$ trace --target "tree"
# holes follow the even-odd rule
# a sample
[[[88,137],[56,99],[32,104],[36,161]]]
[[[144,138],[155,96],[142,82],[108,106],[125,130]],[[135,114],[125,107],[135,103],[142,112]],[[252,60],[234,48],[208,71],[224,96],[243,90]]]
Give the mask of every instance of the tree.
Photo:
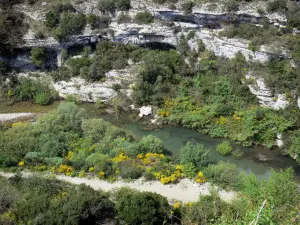
[[[118,212],[119,218],[127,224],[134,225],[148,225],[163,224],[163,223],[169,212],[169,205],[167,199],[155,193],[146,192],[124,191],[118,194],[117,199],[117,204],[116,204]]]
[[[0,52],[1,52],[5,49],[10,48],[19,44],[22,43],[22,39],[27,30],[27,26],[25,22],[24,21],[24,14],[22,13],[10,10],[6,10],[6,11],[2,10],[0,14]]]
[[[208,163],[209,154],[209,150],[204,147],[204,146],[194,142],[188,141],[187,144],[180,149],[180,163],[184,165],[185,164],[191,163],[198,169],[207,165]]]
[[[86,25],[86,16],[80,13],[76,14],[72,13],[62,13],[60,19],[59,26],[56,28],[55,33],[56,39],[57,37],[60,41],[64,41],[69,35],[75,35],[80,34]]]

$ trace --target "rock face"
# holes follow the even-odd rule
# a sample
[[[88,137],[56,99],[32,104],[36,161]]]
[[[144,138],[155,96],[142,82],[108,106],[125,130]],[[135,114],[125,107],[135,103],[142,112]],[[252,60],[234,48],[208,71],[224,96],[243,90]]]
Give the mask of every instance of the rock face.
[[[81,78],[73,78],[69,81],[61,81],[53,84],[54,89],[59,93],[60,97],[65,98],[69,95],[77,95],[81,101],[90,102],[96,102],[98,98],[105,102],[117,96],[117,92],[112,87],[117,84],[131,83],[135,76],[130,75],[127,70],[114,70],[107,73],[104,81],[90,83]]]
[[[267,88],[264,82],[263,78],[254,77],[254,76],[250,74],[246,74],[246,79],[250,80],[254,83],[249,85],[248,84],[249,90],[250,90],[252,94],[256,95],[261,105],[274,109],[280,109],[284,108],[289,105],[289,103],[286,99],[286,98],[285,94],[278,94],[277,98],[273,95],[269,88]]]
[[[139,118],[140,117],[147,116],[152,114],[152,107],[150,106],[144,106],[140,108]]]
[[[277,134],[276,145],[280,148],[284,146],[284,143],[282,139],[282,134],[279,133]]]

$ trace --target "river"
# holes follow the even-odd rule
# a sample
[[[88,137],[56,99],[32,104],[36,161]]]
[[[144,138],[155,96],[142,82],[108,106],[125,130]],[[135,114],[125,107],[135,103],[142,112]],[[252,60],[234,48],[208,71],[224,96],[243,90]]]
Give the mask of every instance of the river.
[[[270,174],[271,168],[277,171],[292,166],[295,171],[296,179],[300,184],[300,166],[295,161],[288,157],[282,155],[278,149],[268,149],[262,146],[256,146],[249,148],[244,147],[231,142],[233,149],[238,149],[244,154],[239,159],[232,156],[221,156],[216,150],[216,146],[225,139],[221,139],[213,138],[207,135],[204,135],[194,130],[182,127],[183,126],[164,126],[160,129],[148,130],[143,121],[137,121],[137,112],[131,113],[122,113],[117,120],[115,115],[104,113],[103,110],[95,109],[94,104],[84,103],[79,106],[86,109],[89,117],[102,118],[134,134],[136,138],[140,138],[146,135],[151,134],[159,138],[163,141],[165,147],[172,155],[177,156],[179,153],[181,147],[189,140],[193,140],[201,144],[210,149],[210,161],[215,163],[222,160],[224,161],[228,161],[235,164],[239,170],[249,173],[251,172],[261,179],[267,178]],[[42,106],[28,102],[20,102],[13,105],[8,105],[8,101],[0,101],[0,113],[13,113],[22,112],[45,113],[58,107],[59,101],[55,102],[48,106]],[[259,154],[264,155],[269,161],[261,162],[255,158]]]

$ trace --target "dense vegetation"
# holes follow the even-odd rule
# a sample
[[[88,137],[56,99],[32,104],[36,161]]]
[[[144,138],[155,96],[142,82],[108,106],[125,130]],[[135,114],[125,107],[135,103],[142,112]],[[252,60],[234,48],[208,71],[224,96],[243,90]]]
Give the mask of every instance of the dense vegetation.
[[[34,224],[99,224],[110,221],[119,221],[128,224],[177,224],[181,222],[185,224],[231,224],[238,221],[243,224],[248,224],[254,219],[264,200],[268,202],[263,208],[259,220],[261,224],[279,223],[286,224],[296,224],[300,221],[297,215],[300,202],[297,184],[293,180],[293,171],[289,169],[277,173],[273,171],[269,179],[265,181],[260,181],[253,175],[239,173],[235,165],[223,162],[215,165],[209,164],[207,155],[209,151],[197,143],[189,142],[181,149],[178,161],[164,154],[164,149],[160,140],[152,136],[147,136],[136,142],[131,135],[101,119],[86,119],[85,111],[72,103],[63,103],[58,109],[39,118],[35,124],[17,122],[8,127],[2,127],[0,138],[0,146],[1,166],[12,171],[28,170],[41,171],[49,170],[54,173],[80,177],[91,176],[112,181],[119,178],[135,179],[141,176],[148,180],[160,180],[163,184],[176,183],[183,177],[189,177],[199,183],[208,181],[223,188],[239,191],[238,198],[231,203],[227,203],[220,199],[216,191],[212,190],[210,196],[203,196],[196,202],[183,204],[177,201],[172,207],[164,197],[151,193],[122,189],[109,195],[104,193],[95,191],[83,185],[77,187],[54,180],[34,177],[28,178],[13,177],[8,180],[0,179],[0,220],[2,224],[14,224],[34,222]]]
[[[0,224],[8,225],[27,224],[101,224],[105,223],[142,224],[251,224],[265,200],[258,224],[299,224],[300,194],[291,169],[279,172],[273,171],[267,180],[258,180],[254,175],[240,173],[235,165],[224,161],[214,165],[209,162],[210,150],[190,140],[181,149],[178,157],[169,156],[164,149],[162,141],[151,135],[136,140],[133,135],[100,119],[89,119],[85,111],[73,103],[63,103],[54,111],[39,117],[35,123],[19,122],[0,126],[0,167],[7,171],[16,172],[24,170],[53,173],[83,178],[87,176],[112,182],[118,179],[131,180],[141,178],[158,181],[164,184],[175,184],[185,177],[197,183],[209,182],[219,187],[237,192],[237,199],[230,203],[224,202],[213,189],[210,196],[202,196],[197,202],[184,204],[177,201],[172,207],[166,198],[156,194],[125,189],[112,193],[99,192],[85,186],[74,186],[50,179],[14,177],[8,180],[0,178]],[[300,7],[295,1],[271,0],[266,2],[266,11],[258,7],[257,12],[261,15],[260,24],[238,24],[234,22],[234,13],[239,10],[241,5],[256,0],[223,0],[222,5],[232,19],[232,23],[219,33],[220,37],[249,39],[249,49],[255,52],[263,45],[273,45],[275,55],[266,64],[247,62],[245,57],[239,51],[232,60],[216,56],[214,52],[208,51],[201,40],[195,40],[196,34],[192,31],[185,35],[178,36],[176,49],[167,51],[149,49],[102,40],[95,48],[85,47],[79,57],[72,57],[71,51],[62,50],[63,67],[51,72],[49,78],[31,73],[32,78],[17,78],[8,73],[12,71],[5,62],[0,62],[1,93],[13,101],[31,101],[43,105],[49,104],[59,96],[51,87],[49,79],[56,81],[67,80],[73,77],[80,77],[89,82],[104,82],[106,72],[130,67],[136,76],[130,101],[121,91],[124,87],[119,84],[112,87],[120,95],[111,101],[116,110],[132,103],[137,106],[152,105],[161,122],[181,124],[214,137],[229,138],[245,146],[260,144],[271,148],[275,146],[278,134],[282,134],[285,144],[285,152],[300,162],[300,111],[297,104],[300,88],[300,39],[295,30],[300,28]],[[118,24],[133,22],[140,24],[163,23],[146,10],[138,12],[134,15],[127,13],[132,7],[130,0],[99,0],[97,7],[102,15],[82,14],[75,6],[83,1],[48,3],[44,21],[40,24],[35,35],[41,39],[51,35],[61,42],[72,41],[72,36],[81,34],[88,24],[95,33],[105,34],[114,40],[114,32],[108,29],[110,24],[115,19]],[[38,0],[0,0],[0,53],[8,56],[21,42],[31,20],[22,13],[14,11],[14,5],[21,3],[34,5]],[[250,93],[248,86],[254,79],[245,80],[245,74],[253,74],[264,79],[266,84],[276,96],[280,93],[286,94],[290,104],[285,110],[274,110],[259,106],[256,97]],[[179,2],[175,0],[151,0],[157,4],[166,4],[172,9],[178,8],[188,15],[192,13],[194,6],[210,1],[212,7],[221,2],[204,0]],[[33,64],[42,70],[49,57],[47,50],[39,47],[29,50]],[[263,16],[267,13],[281,13],[287,16],[287,27],[274,26]],[[227,140],[215,148],[222,155],[242,156],[239,152],[234,151]],[[292,60],[281,58],[282,48],[290,50]],[[77,96],[68,96],[66,101],[79,102]],[[192,41],[198,44],[194,49],[189,45]],[[180,32],[180,28],[174,27],[174,33]],[[168,27],[175,24],[165,22]]]

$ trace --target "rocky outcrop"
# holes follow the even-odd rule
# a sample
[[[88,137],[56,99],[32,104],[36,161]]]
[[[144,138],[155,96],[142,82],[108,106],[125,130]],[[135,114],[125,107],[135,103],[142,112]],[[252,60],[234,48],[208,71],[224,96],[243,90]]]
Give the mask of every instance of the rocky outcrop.
[[[215,52],[216,55],[221,56],[228,58],[233,58],[237,52],[240,52],[247,58],[245,59],[263,62],[268,61],[271,56],[275,56],[275,54],[271,52],[267,51],[267,49],[263,48],[260,50],[254,52],[248,49],[248,45],[249,41],[238,39],[230,39],[222,37],[218,37],[217,32],[207,29],[201,28],[197,28],[197,26],[188,24],[181,23],[180,26],[187,28],[187,30],[174,35],[174,28],[166,26],[157,26],[156,24],[150,25],[126,24],[122,24],[112,23],[111,27],[115,32],[115,40],[125,43],[129,43],[143,46],[144,44],[154,42],[158,42],[168,44],[172,46],[176,46],[181,35],[183,34],[187,35],[190,29],[195,31],[195,38],[189,41],[189,45],[193,48],[197,48],[197,42],[200,38],[203,41],[207,49]],[[280,54],[278,57],[286,57]]]
[[[81,78],[73,78],[69,81],[61,81],[53,84],[54,89],[58,92],[60,97],[65,98],[69,95],[74,95],[78,96],[81,101],[90,102],[95,102],[99,99],[104,102],[109,100],[117,96],[117,92],[113,88],[114,85],[119,84],[132,83],[134,76],[130,75],[128,71],[124,70],[114,70],[107,73],[105,77],[105,80],[97,82],[87,82]]]
[[[138,110],[140,111],[139,116],[140,117],[147,116],[152,114],[152,107],[150,106],[143,106]]]
[[[252,83],[248,85],[248,86],[251,93],[257,96],[261,105],[274,109],[280,109],[284,108],[290,104],[285,95],[286,94],[280,94],[276,97],[273,95],[270,89],[266,87],[265,83],[263,78],[252,76],[254,75],[248,74],[247,73],[246,78],[246,79]]]

